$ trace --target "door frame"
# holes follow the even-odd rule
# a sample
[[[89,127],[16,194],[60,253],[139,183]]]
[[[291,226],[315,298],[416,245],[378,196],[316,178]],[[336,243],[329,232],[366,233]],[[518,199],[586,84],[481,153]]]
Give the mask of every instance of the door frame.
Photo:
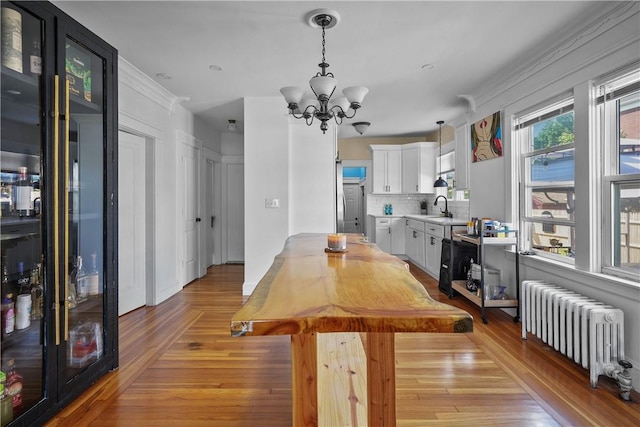
[[[145,159],[146,163],[145,172],[145,201],[146,205],[145,218],[146,227],[145,228],[145,273],[146,281],[145,285],[146,303],[147,306],[153,306],[157,304],[158,292],[156,282],[156,268],[155,270],[156,251],[155,247],[156,225],[155,169],[155,147],[156,143],[159,138],[159,131],[125,115],[121,114],[118,131],[129,133],[141,137],[145,139]]]

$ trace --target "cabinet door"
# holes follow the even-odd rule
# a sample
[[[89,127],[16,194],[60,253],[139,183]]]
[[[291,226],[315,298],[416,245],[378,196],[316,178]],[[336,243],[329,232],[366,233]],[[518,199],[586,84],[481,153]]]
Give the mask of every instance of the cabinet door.
[[[399,150],[389,150],[387,153],[387,185],[389,190],[388,193],[398,194],[402,193],[402,152]]]
[[[415,260],[420,267],[426,268],[426,236],[424,231],[416,231],[416,249]]]
[[[387,192],[387,182],[386,178],[387,174],[387,156],[385,151],[374,151],[372,156],[373,158],[373,186],[372,193],[383,193]]]
[[[387,226],[376,226],[376,244],[383,252],[391,253],[391,239],[390,228],[387,224]]]
[[[117,235],[116,231],[117,211],[117,119],[117,83],[116,78],[117,54],[115,50],[91,33],[66,17],[58,17],[55,95],[54,102],[58,102],[62,113],[58,119],[59,137],[53,140],[59,151],[58,169],[60,218],[57,274],[60,279],[58,297],[61,302],[59,334],[55,338],[58,349],[58,391],[61,400],[70,398],[103,372],[117,366]]]
[[[426,236],[426,268],[434,277],[439,278],[439,270],[441,257],[442,239],[443,238],[428,234]]]
[[[421,146],[417,157],[419,160],[419,164],[417,174],[417,183],[418,193],[427,194],[434,193],[434,189],[433,184],[436,178],[436,164],[437,150],[433,147],[429,147]]]
[[[46,374],[49,361],[55,358],[54,347],[49,345],[49,335],[52,331],[53,277],[53,258],[44,254],[51,240],[52,210],[54,206],[52,199],[52,157],[47,147],[47,88],[44,78],[52,68],[51,55],[45,56],[42,49],[48,36],[53,35],[54,17],[35,4],[32,11],[11,3],[2,2],[2,61],[0,85],[2,89],[0,161],[1,177],[1,209],[0,222],[2,265],[2,283],[0,293],[2,304],[2,325],[0,349],[2,365],[0,369],[6,373],[11,365],[22,378],[21,404],[13,409],[13,419],[20,419],[27,412],[40,413],[55,402],[47,390]]]
[[[408,194],[419,193],[419,179],[418,181],[419,173],[419,147],[413,147],[411,148],[404,148],[402,151],[402,193]]]
[[[469,168],[470,170],[471,142],[469,125],[466,123],[456,128],[455,132],[456,144],[455,167],[455,188],[458,190],[468,189],[470,185]]]
[[[405,220],[402,218],[391,218],[391,232],[390,253],[397,255],[405,254]]]

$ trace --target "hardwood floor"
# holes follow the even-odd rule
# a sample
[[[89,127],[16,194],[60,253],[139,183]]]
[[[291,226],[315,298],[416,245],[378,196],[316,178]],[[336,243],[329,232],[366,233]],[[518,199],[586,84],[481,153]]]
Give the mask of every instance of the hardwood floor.
[[[288,336],[230,338],[230,317],[242,304],[243,265],[212,266],[207,276],[188,285],[181,292],[159,306],[141,308],[120,317],[120,369],[104,377],[49,422],[47,426],[161,426],[173,424],[183,426],[241,426],[262,427],[291,425],[291,394],[290,341]],[[459,297],[450,300],[437,289],[437,282],[412,266],[413,274],[426,288],[433,298],[463,308],[474,316],[474,332],[469,334],[398,334],[396,340],[397,426],[454,426],[459,425],[550,426],[557,425],[638,426],[640,418],[640,395],[633,391],[631,403],[618,399],[615,383],[601,376],[598,390],[589,386],[588,372],[534,338],[520,339],[520,325],[498,310],[488,311],[489,325],[483,325],[478,308]]]

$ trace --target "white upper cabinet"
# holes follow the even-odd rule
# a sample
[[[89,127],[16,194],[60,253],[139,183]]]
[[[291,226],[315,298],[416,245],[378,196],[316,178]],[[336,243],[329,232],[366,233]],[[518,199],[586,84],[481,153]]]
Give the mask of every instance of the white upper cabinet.
[[[471,145],[470,129],[468,123],[465,123],[455,129],[455,149],[456,153],[455,158],[455,186],[457,190],[462,190],[469,189],[470,183],[470,175],[469,171],[470,167]]]
[[[373,162],[373,193],[402,194],[402,153],[400,145],[371,145],[370,148],[372,152]]]
[[[402,193],[409,194],[419,194],[434,193],[433,184],[435,180],[436,170],[436,143],[430,142],[421,142],[417,143],[405,144],[402,147]]]

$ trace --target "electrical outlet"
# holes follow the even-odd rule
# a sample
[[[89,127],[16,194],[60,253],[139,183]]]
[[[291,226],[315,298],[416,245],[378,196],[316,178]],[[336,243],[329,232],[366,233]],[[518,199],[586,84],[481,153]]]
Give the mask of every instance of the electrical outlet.
[[[279,208],[279,199],[265,199],[265,208]]]

